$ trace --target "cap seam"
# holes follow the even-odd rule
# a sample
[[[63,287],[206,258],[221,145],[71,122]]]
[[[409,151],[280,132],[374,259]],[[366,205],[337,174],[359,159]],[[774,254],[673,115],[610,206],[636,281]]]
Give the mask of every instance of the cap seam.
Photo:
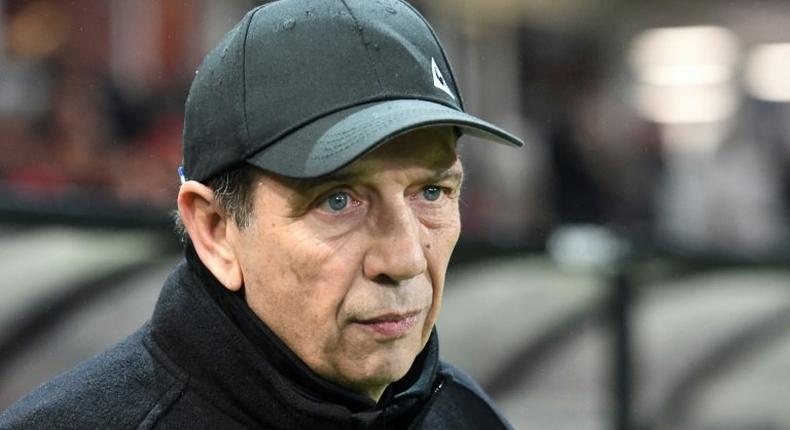
[[[384,88],[380,77],[377,69],[371,55],[368,41],[365,39],[364,30],[349,6],[346,2],[346,0],[340,0],[341,2],[347,10],[353,21],[357,31],[358,31],[360,40],[361,40],[371,67],[376,78],[380,91],[383,91]]]
[[[249,128],[247,98],[247,80],[246,57],[247,42],[250,28],[252,24],[252,21],[257,13],[267,5],[262,5],[253,10],[247,23],[242,44],[242,106],[244,126],[246,134],[246,146],[250,146],[252,141]]]

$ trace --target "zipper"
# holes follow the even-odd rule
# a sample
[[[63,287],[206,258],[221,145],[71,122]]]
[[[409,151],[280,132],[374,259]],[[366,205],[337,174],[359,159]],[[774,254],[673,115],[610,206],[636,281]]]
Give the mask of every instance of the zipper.
[[[428,413],[434,403],[439,396],[441,392],[444,388],[444,378],[439,378],[435,387],[434,387],[430,397],[428,401],[419,413],[412,422],[408,428],[408,430],[414,430],[418,429]]]

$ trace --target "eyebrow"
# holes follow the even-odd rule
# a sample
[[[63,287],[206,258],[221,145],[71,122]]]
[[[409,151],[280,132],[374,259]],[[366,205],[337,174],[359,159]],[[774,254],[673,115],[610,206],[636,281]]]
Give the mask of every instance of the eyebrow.
[[[451,167],[429,178],[429,182],[442,182],[447,180],[451,180],[456,183],[461,184],[463,179],[463,170],[458,168]]]
[[[288,184],[300,193],[308,193],[315,189],[331,187],[335,185],[353,182],[364,174],[357,172],[342,172],[342,171],[315,178],[290,179]],[[460,183],[463,177],[463,171],[452,166],[442,170],[437,169],[426,179],[430,182],[439,182],[451,179]]]
[[[352,183],[357,181],[363,174],[359,172],[345,172],[342,171],[315,178],[287,178],[286,182],[296,193],[289,199],[294,207],[301,207],[308,203],[312,198],[324,191],[339,185]],[[425,178],[425,182],[436,183],[443,182],[449,180],[460,185],[463,179],[463,170],[452,166],[441,170],[437,169],[433,171]]]
[[[298,194],[303,195],[312,194],[314,190],[329,188],[336,185],[351,182],[355,179],[361,176],[361,174],[354,172],[338,172],[315,178],[308,178],[288,179],[287,181],[289,186],[293,188]]]

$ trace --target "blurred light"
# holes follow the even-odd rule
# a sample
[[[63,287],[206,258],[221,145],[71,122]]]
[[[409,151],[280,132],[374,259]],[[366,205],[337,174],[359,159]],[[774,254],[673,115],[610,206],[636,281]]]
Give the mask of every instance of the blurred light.
[[[728,125],[719,123],[703,123],[681,123],[667,124],[661,128],[662,141],[669,153],[695,158],[698,156],[706,157],[715,153],[728,134],[732,132],[732,124]]]
[[[714,26],[692,26],[688,27],[660,28],[645,31],[636,38],[631,48],[629,61],[636,75],[635,101],[639,110],[646,118],[661,123],[672,124],[717,122],[730,118],[737,108],[738,96],[734,80],[739,51],[738,39],[734,33],[726,28]]]
[[[746,62],[745,79],[747,89],[750,94],[756,98],[767,101],[780,102],[790,102],[790,43],[760,45],[754,47],[749,54]]]
[[[8,18],[6,33],[8,54],[20,59],[32,61],[41,61],[53,55],[66,44],[69,34],[71,24],[66,13],[62,9],[62,4],[53,2],[41,1],[26,2],[13,16]]]
[[[609,230],[601,226],[580,224],[563,226],[555,230],[550,236],[547,242],[547,249],[552,258],[560,265],[568,268],[581,269],[606,269],[621,260],[628,252],[628,245]]]
[[[733,85],[718,85],[692,86],[641,86],[636,89],[637,103],[643,115],[656,122],[673,124],[718,122],[731,116],[737,108],[738,100],[738,93]]]
[[[633,45],[631,55],[631,63],[643,83],[658,85],[679,85],[712,84],[725,82],[733,78],[735,64],[738,56],[738,38],[727,28],[712,26],[694,26],[690,27],[662,28],[649,30],[638,36]]]
[[[732,68],[715,65],[657,65],[651,68],[646,68],[640,71],[640,81],[649,84],[663,86],[713,84],[724,83],[732,79],[733,73]]]

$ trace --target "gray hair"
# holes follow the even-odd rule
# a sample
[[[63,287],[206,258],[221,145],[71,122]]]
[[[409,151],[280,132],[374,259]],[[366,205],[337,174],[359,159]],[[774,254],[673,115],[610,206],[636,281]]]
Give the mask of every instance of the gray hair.
[[[253,212],[253,185],[256,179],[262,174],[260,170],[248,164],[244,164],[221,173],[205,181],[205,185],[213,191],[215,203],[221,212],[228,217],[232,217],[239,229],[246,229],[252,224]],[[190,239],[177,209],[172,214],[176,233],[184,244]]]

